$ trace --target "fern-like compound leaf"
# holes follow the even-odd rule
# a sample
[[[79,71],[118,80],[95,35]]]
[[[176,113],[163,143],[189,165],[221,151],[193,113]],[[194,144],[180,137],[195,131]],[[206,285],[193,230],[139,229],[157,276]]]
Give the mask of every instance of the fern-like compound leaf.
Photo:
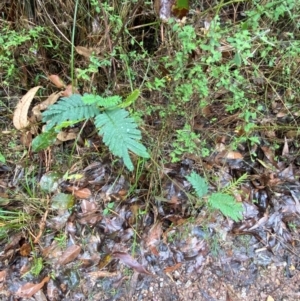
[[[242,219],[242,211],[243,209],[242,204],[237,202],[233,196],[223,193],[214,193],[208,198],[208,203],[211,207],[211,208],[220,210],[224,216],[229,217],[236,222]]]
[[[43,121],[47,123],[46,130],[49,130],[55,126],[63,122],[68,121],[77,121],[89,119],[99,114],[100,112],[99,108],[93,104],[85,104],[82,100],[82,96],[78,94],[74,94],[69,97],[63,98],[56,103],[50,106],[46,111],[42,113]]]
[[[195,190],[199,198],[201,198],[208,193],[208,186],[205,180],[205,179],[200,176],[195,172],[193,172],[188,176],[186,177],[189,182],[190,182],[192,186]]]
[[[133,118],[128,117],[129,113],[123,109],[115,109],[113,110],[108,110],[103,113],[98,115],[95,119],[95,125],[99,130],[99,134],[103,136],[103,141],[109,148],[112,153],[117,156],[122,158],[126,167],[131,171],[134,169],[133,164],[131,160],[129,154],[129,150],[136,154],[140,156],[145,158],[149,158],[149,155],[144,145],[137,141],[141,139],[141,133],[136,124]]]
[[[120,103],[122,102],[122,101],[121,97],[117,95],[106,97],[102,97],[98,95],[88,94],[84,94],[84,97],[83,95],[82,99],[85,104],[94,104],[100,107],[106,108],[110,108],[115,107]]]

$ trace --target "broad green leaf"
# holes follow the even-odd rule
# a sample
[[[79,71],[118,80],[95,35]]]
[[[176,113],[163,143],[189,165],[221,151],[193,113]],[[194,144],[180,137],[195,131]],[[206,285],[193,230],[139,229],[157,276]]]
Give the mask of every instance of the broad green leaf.
[[[41,134],[34,138],[32,142],[32,147],[33,151],[37,152],[43,150],[52,145],[53,145],[56,140],[57,133],[53,131],[49,131]]]
[[[191,184],[195,190],[199,198],[201,198],[208,193],[208,186],[204,178],[203,178],[196,173],[194,172],[193,172],[188,176],[186,177]]]
[[[241,55],[237,52],[234,57],[233,59],[234,63],[238,66],[241,66],[242,62],[241,57]]]
[[[117,106],[120,108],[125,108],[129,106],[137,100],[140,94],[140,91],[138,89],[134,90],[130,95],[128,95],[125,101],[119,105]]]
[[[3,154],[0,152],[0,161],[1,163],[5,163],[6,161],[6,160]]]
[[[54,192],[57,190],[59,183],[59,179],[61,178],[59,174],[55,172],[51,172],[44,174],[40,180],[40,189],[48,193]]]
[[[70,194],[59,193],[52,197],[51,208],[55,210],[57,209],[57,210],[61,209],[62,210],[71,209],[69,208],[73,207],[75,200],[74,201],[74,196]]]

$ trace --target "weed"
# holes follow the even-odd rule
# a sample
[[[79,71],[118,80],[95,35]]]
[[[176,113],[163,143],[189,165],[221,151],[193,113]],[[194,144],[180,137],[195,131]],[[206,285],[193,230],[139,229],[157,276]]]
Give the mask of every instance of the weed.
[[[103,211],[103,215],[108,215],[113,209],[115,205],[115,203],[113,202],[109,202],[106,206]]]
[[[66,249],[67,241],[67,235],[65,233],[61,233],[63,234],[60,234],[53,239],[58,243],[58,244],[60,247],[64,249],[65,247]]]
[[[242,204],[237,202],[234,197],[233,197],[228,193],[233,193],[237,186],[243,181],[244,181],[247,175],[240,177],[237,181],[233,182],[227,187],[223,188],[220,192],[213,193],[208,196],[208,201],[207,203],[210,208],[216,210],[220,210],[224,216],[229,217],[235,221],[241,220],[242,216]],[[192,172],[187,178],[192,185],[196,192],[198,197],[201,198],[208,194],[208,185],[204,179],[194,172]]]
[[[43,33],[43,27],[37,26],[29,30],[23,29],[20,31],[11,30],[8,25],[4,25],[0,30],[1,33],[0,38],[0,66],[1,64],[0,72],[2,79],[2,84],[5,86],[9,86],[11,82],[15,80],[17,76],[19,62],[18,64],[15,59],[15,50],[22,45],[31,40],[33,42],[28,50],[29,52],[23,55],[23,60],[29,62],[35,57],[38,49],[38,44],[34,41]]]
[[[42,257],[38,257],[35,255],[34,254],[32,264],[30,270],[23,275],[22,274],[22,278],[26,277],[29,273],[30,274],[36,277],[39,276],[39,275],[43,269],[44,268],[43,259]]]
[[[134,119],[129,117],[129,113],[124,109],[137,99],[139,92],[135,91],[128,96],[125,102],[121,103],[121,97],[118,96],[102,97],[98,95],[86,94],[83,97],[78,94],[74,94],[68,98],[63,98],[57,103],[49,107],[43,114],[43,121],[47,122],[46,129],[47,131],[34,139],[33,144],[33,150],[38,151],[47,147],[52,144],[56,136],[56,131],[84,120],[94,118],[96,127],[103,138],[103,142],[107,145],[112,153],[117,156],[122,158],[126,167],[132,171],[134,167],[129,155],[129,150],[144,158],[149,158],[149,155],[144,145],[139,142],[141,138],[141,133],[138,129]]]

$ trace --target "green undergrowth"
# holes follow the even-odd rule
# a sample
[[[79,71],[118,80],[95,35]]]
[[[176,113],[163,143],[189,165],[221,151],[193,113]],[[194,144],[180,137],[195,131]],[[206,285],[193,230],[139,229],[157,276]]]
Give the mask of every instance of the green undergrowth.
[[[218,137],[226,137],[226,150],[237,149],[240,145],[250,148],[261,143],[261,132],[269,130],[298,130],[299,102],[300,89],[299,80],[300,37],[299,28],[300,8],[297,0],[275,1],[232,1],[228,4],[223,1],[217,5],[199,11],[195,1],[190,1],[190,11],[185,21],[171,19],[167,22],[160,22],[153,11],[151,2],[146,1],[135,11],[136,2],[97,1],[89,0],[87,5],[79,4],[78,24],[71,33],[69,29],[74,17],[74,1],[67,1],[71,12],[66,22],[57,22],[59,31],[50,36],[50,25],[35,26],[31,29],[18,30],[6,25],[0,26],[0,48],[1,78],[6,87],[12,86],[19,81],[21,66],[35,65],[34,56],[35,51],[49,61],[49,69],[26,69],[29,75],[34,76],[36,85],[49,74],[58,73],[67,82],[71,81],[82,93],[63,98],[43,112],[42,124],[46,124],[46,131],[33,140],[32,149],[37,152],[54,144],[58,132],[65,128],[70,128],[88,120],[92,121],[107,148],[112,155],[122,159],[128,170],[136,170],[137,176],[130,193],[139,188],[140,179],[147,178],[149,190],[146,197],[147,201],[155,196],[164,194],[160,172],[168,163],[179,164],[187,154],[197,158],[210,157],[215,151]],[[209,183],[214,180],[208,176],[204,179],[195,173],[187,177],[199,198],[204,200],[208,208],[220,211],[223,215],[236,221],[241,219],[242,207],[234,198],[235,191],[241,183],[241,179],[236,179],[228,186],[209,191]],[[72,58],[72,69],[69,62],[70,52],[76,46],[82,46],[85,50],[84,55],[74,51]],[[286,124],[279,124],[275,108],[288,117]],[[4,164],[8,156],[4,151],[5,147],[0,147],[0,162]],[[122,101],[122,96],[131,95],[132,91],[139,91],[140,96]],[[40,39],[47,40],[47,49],[40,44]],[[19,57],[16,52],[23,54],[30,41],[29,51]],[[221,123],[225,116],[231,122]],[[51,94],[53,87],[46,86]],[[76,37],[72,46],[71,36]],[[204,123],[197,126],[197,119]],[[107,205],[107,213],[112,209]],[[141,158],[133,160],[134,155]]]

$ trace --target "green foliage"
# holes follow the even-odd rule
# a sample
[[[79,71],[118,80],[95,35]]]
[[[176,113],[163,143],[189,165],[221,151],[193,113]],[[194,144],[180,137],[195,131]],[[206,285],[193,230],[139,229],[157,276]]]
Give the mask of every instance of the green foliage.
[[[191,184],[193,188],[194,188],[196,192],[198,197],[201,198],[207,194],[208,192],[208,186],[204,178],[203,178],[196,173],[194,172],[192,172],[188,177],[187,175],[187,179]]]
[[[130,151],[144,158],[149,158],[149,155],[144,145],[139,142],[141,139],[141,133],[137,126],[134,119],[130,117],[128,112],[124,109],[118,106],[122,100],[120,96],[103,97],[96,95],[85,94],[83,97],[78,94],[74,94],[67,98],[63,98],[59,101],[48,108],[42,115],[48,131],[36,137],[33,141],[33,150],[38,151],[47,147],[53,143],[55,133],[53,129],[60,129],[65,125],[69,125],[79,121],[94,118],[96,127],[99,131],[99,134],[103,136],[103,141],[109,148],[113,154],[123,159],[126,167],[131,171],[135,168],[130,158],[129,151]],[[135,91],[120,106],[126,107],[136,100],[139,93]]]
[[[116,106],[122,101],[121,97],[117,95],[109,97],[102,97],[98,95],[88,94],[84,94],[84,97],[83,95],[82,99],[85,104],[94,104],[97,106],[106,108],[110,108],[114,106]]]
[[[220,210],[224,216],[229,217],[235,221],[237,222],[238,221],[242,219],[242,212],[243,208],[241,203],[236,202],[235,198],[232,196],[225,193],[214,193],[210,195],[208,199],[208,203],[211,208]]]
[[[56,140],[57,133],[55,131],[51,130],[38,135],[36,138],[33,139],[32,143],[32,147],[33,151],[38,152],[52,145]]]
[[[1,163],[5,163],[6,161],[5,157],[0,151],[0,161]]]
[[[237,222],[242,219],[242,211],[243,209],[242,204],[237,202],[234,197],[227,193],[233,192],[236,187],[245,179],[244,175],[235,182],[231,183],[231,185],[220,192],[214,193],[208,196],[208,206],[213,209],[220,210],[223,215],[232,219]],[[207,195],[208,190],[208,186],[204,178],[203,178],[193,171],[188,177],[187,175],[187,180],[189,181],[196,192],[198,197],[201,198]]]
[[[26,47],[29,53],[27,54],[23,54],[22,57],[28,66],[28,62],[32,61],[32,57],[36,56],[38,46],[34,42],[40,35],[43,31],[43,28],[39,26],[29,30],[24,29],[20,31],[10,30],[9,26],[5,26],[0,29],[0,74],[2,78],[2,84],[8,85],[12,81],[13,81],[15,76],[18,71],[19,66],[20,62],[15,61],[15,52],[20,46],[25,44],[29,41],[33,42],[30,47]]]
[[[201,141],[200,139],[200,135],[197,134],[192,131],[190,126],[186,124],[182,130],[176,130],[177,134],[176,138],[172,144],[173,149],[170,154],[173,163],[175,162],[179,162],[181,159],[182,155],[187,154],[194,154],[198,155],[200,154],[205,157],[209,155],[209,149],[207,149],[205,145],[205,141]]]
[[[37,257],[35,254],[33,257],[32,265],[29,271],[22,275],[22,278],[26,277],[29,273],[30,274],[36,277],[37,276],[40,274],[44,267],[43,260],[43,258],[41,257]]]

